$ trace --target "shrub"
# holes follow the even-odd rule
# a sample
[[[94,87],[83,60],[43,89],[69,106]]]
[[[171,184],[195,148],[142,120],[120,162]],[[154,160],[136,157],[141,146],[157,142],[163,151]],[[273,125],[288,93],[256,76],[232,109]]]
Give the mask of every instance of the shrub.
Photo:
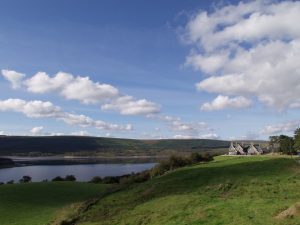
[[[183,167],[187,165],[191,164],[191,163],[188,158],[173,155],[169,158],[168,162],[170,166],[170,170],[172,170],[178,168]]]
[[[29,176],[24,176],[18,181],[21,183],[27,183],[31,182],[32,178]]]
[[[144,182],[150,179],[150,172],[148,171],[142,171],[144,172],[136,173],[137,174],[132,173],[131,175],[123,175],[120,180],[119,183],[122,184],[127,184],[127,185],[135,183],[139,183]]]
[[[76,177],[73,175],[68,175],[63,179],[66,181],[76,181]]]
[[[14,180],[11,180],[6,183],[8,184],[14,184]]]
[[[4,185],[4,183],[2,182],[0,182],[0,185]]]
[[[206,162],[213,161],[213,156],[208,153],[206,153],[203,158],[203,161]]]
[[[201,154],[195,152],[190,155],[190,159],[192,163],[197,163],[203,161],[204,158],[203,158]]]
[[[180,156],[171,156],[168,160],[164,160],[160,162],[160,163],[150,170],[150,176],[152,177],[160,175],[162,175],[167,172],[175,169],[189,165],[200,162],[205,162],[212,161],[214,157],[209,154],[204,154],[206,155],[202,156],[198,153],[192,153],[190,157],[189,158]]]
[[[144,171],[140,173],[135,175],[134,178],[135,182],[139,183],[144,182],[150,179],[150,172],[148,171]]]
[[[89,182],[92,183],[97,183],[95,184],[100,183],[102,182],[102,178],[98,176],[96,176],[92,178]]]
[[[120,179],[120,177],[114,176],[106,176],[108,177],[104,177],[102,181],[102,183],[106,184],[110,184],[119,183]]]
[[[64,181],[64,179],[62,177],[58,176],[54,178],[53,177],[52,181]]]

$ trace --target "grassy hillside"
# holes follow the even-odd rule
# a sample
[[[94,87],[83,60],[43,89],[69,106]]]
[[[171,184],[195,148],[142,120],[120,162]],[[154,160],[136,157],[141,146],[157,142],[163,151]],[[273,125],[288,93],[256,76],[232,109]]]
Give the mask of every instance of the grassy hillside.
[[[207,150],[221,152],[220,149],[227,150],[229,143],[228,141],[197,139],[189,140],[146,140],[124,139],[113,138],[91,137],[59,136],[44,137],[0,136],[0,155],[37,155],[58,154],[81,155],[91,155],[91,154],[103,156],[119,156],[146,155],[150,156],[159,155],[168,155],[174,152],[180,152],[203,151]]]
[[[52,218],[55,217],[59,210],[66,206],[98,195],[104,192],[108,185],[98,185],[85,183],[63,182],[50,182],[48,183],[36,183],[24,184],[4,185],[0,186],[0,224],[7,225],[44,225],[51,221]]]
[[[284,158],[256,157],[218,157],[216,161],[206,164],[184,168],[152,180],[148,182],[108,196],[102,199],[89,210],[81,215],[79,220],[76,224],[86,225],[115,224],[130,224],[134,225],[141,224],[172,224],[176,225],[183,224],[230,224],[234,225],[261,224],[300,224],[300,208],[289,218],[275,218],[279,213],[300,202],[300,171],[299,164],[292,159]]]
[[[300,164],[293,159],[282,157],[231,157],[219,156],[213,162],[182,168],[140,184],[135,184],[120,191],[102,196],[110,186],[82,183],[37,183],[0,186],[0,224],[35,225],[48,224],[49,221],[62,221],[62,218],[68,218],[69,214],[78,215],[76,225],[99,225],[124,224],[131,225],[152,224],[163,225],[197,224],[214,225],[218,224],[247,225],[259,224],[286,225],[300,225],[300,206],[296,204],[300,202]],[[87,205],[87,201],[81,204],[71,204],[96,195],[100,195],[97,201],[86,210],[77,210]]]

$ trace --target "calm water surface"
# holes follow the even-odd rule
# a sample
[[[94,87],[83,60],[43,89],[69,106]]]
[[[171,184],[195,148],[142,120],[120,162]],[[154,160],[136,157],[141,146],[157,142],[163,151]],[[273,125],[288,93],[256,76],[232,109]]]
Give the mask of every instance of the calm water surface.
[[[88,181],[95,176],[105,177],[106,176],[117,176],[131,173],[132,172],[140,172],[154,167],[155,163],[143,163],[139,164],[95,164],[73,165],[39,165],[19,167],[0,169],[0,182],[6,182],[10,180],[18,181],[22,176],[27,175],[32,177],[32,181],[41,181],[45,179],[50,180],[57,176],[63,177],[67,175],[74,175],[78,181]]]

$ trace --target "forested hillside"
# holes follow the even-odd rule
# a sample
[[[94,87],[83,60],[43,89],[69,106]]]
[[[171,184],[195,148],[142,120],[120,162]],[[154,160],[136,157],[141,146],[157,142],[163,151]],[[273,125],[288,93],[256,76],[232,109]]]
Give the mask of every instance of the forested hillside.
[[[0,155],[55,155],[59,154],[72,155],[81,155],[118,156],[134,156],[132,155],[143,156],[168,155],[175,153],[189,153],[193,151],[207,151],[219,153],[226,152],[229,145],[228,141],[202,139],[180,140],[169,139],[161,140],[147,140],[125,139],[114,138],[92,137],[66,136],[45,136],[39,137],[17,136],[0,136]]]

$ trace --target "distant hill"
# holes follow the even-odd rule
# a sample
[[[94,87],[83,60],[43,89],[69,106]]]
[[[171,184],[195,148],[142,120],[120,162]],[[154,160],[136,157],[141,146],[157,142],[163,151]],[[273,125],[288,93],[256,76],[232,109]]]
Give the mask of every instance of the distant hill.
[[[59,154],[85,156],[85,155],[114,156],[148,156],[169,155],[173,153],[189,153],[194,151],[224,153],[226,152],[230,142],[226,141],[218,140],[200,139],[180,140],[173,139],[155,140],[120,139],[118,138],[91,137],[69,136],[43,136],[39,137],[19,136],[0,136],[0,155],[30,155],[34,156],[43,155],[55,155]]]
[[[10,167],[15,165],[15,163],[13,162],[14,161],[8,158],[0,158],[0,168],[6,167]]]

